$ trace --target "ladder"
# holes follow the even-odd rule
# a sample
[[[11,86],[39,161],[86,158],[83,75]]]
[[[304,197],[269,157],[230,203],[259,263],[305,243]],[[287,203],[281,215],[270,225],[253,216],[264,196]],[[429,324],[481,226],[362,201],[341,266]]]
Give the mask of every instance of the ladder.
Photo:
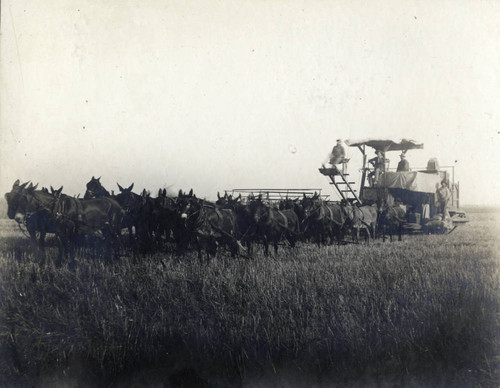
[[[330,168],[322,167],[324,168],[319,168],[319,172],[325,176],[329,177],[331,183],[337,190],[341,198],[342,199],[351,203],[356,202],[361,205],[362,201],[361,200],[356,193],[357,191],[350,185],[354,185],[355,182],[350,182],[348,179],[349,174],[344,173],[334,166],[335,167]]]

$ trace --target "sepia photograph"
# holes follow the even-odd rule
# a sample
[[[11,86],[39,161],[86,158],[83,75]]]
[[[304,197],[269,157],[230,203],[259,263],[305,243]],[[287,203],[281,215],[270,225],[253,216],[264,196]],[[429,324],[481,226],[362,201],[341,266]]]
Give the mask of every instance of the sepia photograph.
[[[500,385],[500,1],[229,0],[1,0],[0,12],[0,387],[58,387],[148,387],[263,388],[272,387],[454,387],[491,388]]]

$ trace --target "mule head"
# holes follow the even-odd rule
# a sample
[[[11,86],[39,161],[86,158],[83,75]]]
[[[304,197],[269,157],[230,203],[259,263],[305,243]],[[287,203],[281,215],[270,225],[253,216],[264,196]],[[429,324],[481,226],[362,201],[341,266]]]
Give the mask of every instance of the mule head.
[[[313,212],[317,202],[315,197],[308,197],[305,194],[300,202],[300,205],[303,210],[305,216],[307,217]]]
[[[185,223],[188,219],[190,215],[194,212],[193,207],[194,203],[189,196],[184,195],[177,198],[176,205],[176,212],[180,219]]]
[[[100,197],[105,196],[109,196],[109,192],[104,188],[100,182],[101,177],[97,178],[94,178],[93,175],[91,179],[86,185],[86,191],[84,195],[84,199],[87,199]]]
[[[31,182],[28,187],[26,189],[31,192],[33,192],[38,186],[38,182],[37,184],[33,186],[33,185]]]
[[[158,194],[159,199],[160,197],[164,197],[162,198],[166,197],[166,189],[159,189]]]
[[[252,201],[249,205],[249,207],[253,216],[253,220],[255,224],[259,223],[266,219],[269,212],[270,207],[263,201],[261,196],[259,195],[258,199],[254,201]]]
[[[219,192],[217,192],[217,198],[218,198],[216,202],[214,203],[218,206],[223,206],[228,205],[230,199],[229,198],[226,191],[223,197],[221,197]]]
[[[128,188],[123,188],[118,182],[117,185],[121,193],[128,193],[132,191],[134,184],[133,182]]]
[[[63,187],[62,185],[59,189],[55,190],[52,186],[50,186],[51,192],[51,194],[57,197],[59,197],[61,195],[63,188]]]
[[[26,184],[16,186],[11,193],[6,194],[6,198],[8,203],[8,216],[10,219],[14,219],[19,223],[24,223],[27,214],[36,211],[40,210],[45,207],[40,199],[35,199],[34,193],[39,184],[34,186],[30,183],[29,187],[25,187],[28,182],[24,183]]]
[[[25,194],[26,187],[29,182],[22,183],[21,185],[19,180],[16,180],[13,185],[12,190],[4,195],[8,205],[7,214],[10,219],[15,219],[19,208],[25,204],[21,203],[25,200]]]

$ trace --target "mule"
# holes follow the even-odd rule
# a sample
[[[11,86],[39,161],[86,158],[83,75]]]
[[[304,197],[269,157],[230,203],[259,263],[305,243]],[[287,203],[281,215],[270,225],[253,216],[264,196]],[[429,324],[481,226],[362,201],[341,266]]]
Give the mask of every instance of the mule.
[[[199,199],[191,191],[187,196],[179,191],[178,201],[178,205],[181,222],[184,224],[183,228],[186,234],[197,248],[199,257],[201,260],[203,250],[206,254],[208,259],[212,256],[216,256],[218,247],[221,246],[228,248],[233,258],[239,253],[240,244],[237,238],[237,222],[235,212],[231,209],[224,209],[213,203]]]
[[[224,209],[230,209],[234,212],[236,219],[236,234],[237,240],[245,247],[246,251],[251,256],[253,252],[253,243],[259,241],[256,233],[257,227],[255,223],[253,215],[251,211],[249,203],[254,199],[251,198],[247,199],[247,203],[243,203],[241,194],[235,198],[226,194],[222,198],[218,193],[218,200],[216,201],[216,205]]]
[[[158,246],[162,245],[164,238],[166,243],[173,241],[173,237],[172,234],[175,227],[176,208],[174,198],[167,195],[166,189],[160,189],[157,198],[153,198],[153,206],[152,215],[154,232]]]
[[[75,267],[75,247],[80,236],[87,236],[102,233],[106,247],[106,255],[109,256],[113,252],[114,258],[118,260],[120,252],[120,242],[121,224],[124,213],[118,202],[111,198],[105,197],[79,200],[68,196],[61,195],[56,197],[52,212],[55,221],[56,231],[60,244],[59,255],[59,262],[66,258],[70,259],[70,267]]]
[[[122,228],[128,228],[129,240],[134,249],[137,245],[143,251],[147,251],[151,249],[152,236],[153,208],[152,200],[145,191],[140,195],[132,192],[134,184],[132,183],[128,188],[124,188],[117,183],[120,193],[113,197],[120,205],[125,212],[125,215],[122,222]]]
[[[101,185],[100,178],[93,178],[86,184],[87,190],[83,199],[100,198],[111,198],[115,199],[124,211],[121,227],[128,229],[128,239],[130,245],[135,252],[138,247],[142,250],[146,251],[151,249],[151,239],[152,205],[147,197],[133,192],[134,182],[127,188],[122,187],[119,183],[116,183],[121,193],[113,195]],[[149,212],[149,214],[144,213]]]
[[[302,231],[306,236],[315,240],[318,245],[332,243],[336,240],[340,243],[343,239],[344,233],[344,226],[347,218],[345,212],[339,204],[325,202],[316,194],[312,197],[303,196],[301,203],[304,213],[304,217],[301,223],[302,227]]]
[[[24,224],[29,234],[31,246],[35,256],[39,260],[43,263],[46,259],[45,250],[45,238],[47,233],[56,233],[56,229],[52,212],[53,207],[56,199],[54,195],[45,190],[36,190],[37,186],[30,184],[27,188],[28,182],[21,184],[19,180],[15,180],[11,192],[5,194],[5,198],[8,206],[7,214],[10,219],[14,219],[20,228]],[[53,190],[53,192],[60,194],[62,190],[62,186],[59,190]]]
[[[254,218],[254,222],[256,226],[256,231],[257,235],[264,245],[264,252],[266,256],[269,254],[269,244],[272,243],[276,255],[278,252],[278,243],[285,238],[289,243],[292,248],[294,248],[299,238],[300,234],[298,216],[293,210],[289,209],[280,210],[269,205],[263,202],[260,195],[259,198],[250,202],[249,206]]]
[[[347,219],[346,225],[351,232],[355,241],[359,243],[360,231],[364,230],[366,233],[365,237],[367,242],[376,237],[376,229],[378,214],[377,205],[369,205],[361,206],[342,203],[342,208],[345,212]]]
[[[386,204],[382,208],[379,215],[379,229],[382,229],[382,233],[383,241],[385,242],[387,232],[389,234],[390,240],[392,243],[394,234],[398,234],[398,241],[402,241],[403,226],[406,222],[406,213],[404,209],[399,206],[391,206]]]

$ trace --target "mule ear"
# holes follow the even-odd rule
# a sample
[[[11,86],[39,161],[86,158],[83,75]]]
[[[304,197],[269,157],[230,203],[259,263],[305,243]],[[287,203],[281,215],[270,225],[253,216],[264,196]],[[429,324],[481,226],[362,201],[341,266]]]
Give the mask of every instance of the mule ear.
[[[38,183],[32,187],[33,192],[35,189],[36,191],[37,186],[38,188],[39,183]]]
[[[101,177],[100,175],[100,177],[95,180],[100,181]]]
[[[182,195],[182,189],[179,189],[178,197],[181,197]]]
[[[189,196],[193,196],[193,189],[191,188],[189,192]]]
[[[217,194],[218,199],[221,199],[220,194],[218,191]]]
[[[127,188],[127,191],[131,191],[133,188],[134,184],[133,182],[129,188]]]
[[[117,181],[117,185],[120,191],[123,192],[124,191],[123,186],[122,188],[118,182]]]
[[[61,186],[56,192],[59,194],[61,194],[63,189],[63,186]]]
[[[162,196],[163,195],[165,198],[167,195],[167,191],[165,187],[163,190]]]
[[[14,182],[13,187],[18,187],[20,184],[20,180],[18,179]]]

